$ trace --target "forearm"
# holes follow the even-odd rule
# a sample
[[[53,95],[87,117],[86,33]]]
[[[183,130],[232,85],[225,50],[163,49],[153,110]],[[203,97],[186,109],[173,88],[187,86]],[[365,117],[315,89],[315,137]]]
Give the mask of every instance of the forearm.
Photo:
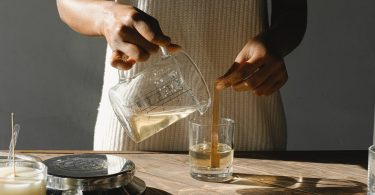
[[[272,4],[271,25],[269,29],[260,35],[260,38],[263,39],[269,49],[277,55],[284,57],[297,47],[302,40],[306,30],[307,16],[307,5],[306,0],[272,0]]]
[[[69,26],[74,30],[82,34],[87,35],[96,36],[103,35],[102,28],[104,21],[104,15],[109,14],[107,10],[116,2],[111,1],[101,0],[57,0],[57,5],[59,14],[61,19]]]

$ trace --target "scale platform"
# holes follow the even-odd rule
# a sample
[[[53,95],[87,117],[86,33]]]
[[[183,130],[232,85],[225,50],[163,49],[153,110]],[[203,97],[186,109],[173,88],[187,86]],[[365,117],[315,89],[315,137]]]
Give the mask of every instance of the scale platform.
[[[71,155],[61,156],[49,159],[42,162],[48,167],[47,188],[47,195],[115,195],[142,194],[146,188],[145,182],[134,176],[135,170],[135,166],[133,162],[125,158],[113,155],[91,154],[80,154],[78,155]]]

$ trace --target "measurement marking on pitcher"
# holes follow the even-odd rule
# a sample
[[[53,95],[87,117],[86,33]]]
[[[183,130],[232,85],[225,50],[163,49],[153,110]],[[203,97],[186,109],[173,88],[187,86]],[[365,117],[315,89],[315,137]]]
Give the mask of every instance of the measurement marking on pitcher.
[[[180,91],[185,89],[184,88],[183,83],[180,82],[179,79],[175,78],[165,83],[159,87],[158,88],[146,93],[144,96],[146,97],[141,99],[143,100],[134,103],[134,106],[139,107],[137,108],[141,111],[148,109],[148,105],[152,105],[159,104],[164,100],[174,96],[174,95],[179,93]],[[147,106],[146,108],[142,108],[143,106]]]
[[[146,96],[150,96],[149,94],[153,93],[155,90],[157,94],[158,93],[160,88],[161,88],[170,84],[175,81],[176,83],[180,83],[179,78],[175,77],[173,77],[164,84],[159,87],[144,94]],[[163,76],[167,75],[168,74],[164,74]]]
[[[182,89],[178,91],[177,91],[169,97],[168,97],[161,99],[157,102],[155,103],[157,104],[163,101],[164,100],[168,100],[164,102],[159,105],[161,106],[165,105],[164,104],[169,102],[173,100],[186,93],[187,92],[191,91],[191,89],[183,91],[182,90]],[[154,108],[152,108],[146,112],[149,112],[156,109],[157,108],[159,107],[154,107],[154,106],[156,105],[152,106]],[[150,108],[150,107],[150,106],[143,109],[140,110],[143,112]],[[179,92],[181,91],[183,92],[180,93],[176,93]],[[176,97],[171,97],[174,96]]]

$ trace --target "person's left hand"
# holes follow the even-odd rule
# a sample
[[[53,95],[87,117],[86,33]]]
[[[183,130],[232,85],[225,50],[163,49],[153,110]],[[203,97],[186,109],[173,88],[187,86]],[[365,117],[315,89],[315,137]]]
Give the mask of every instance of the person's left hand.
[[[270,95],[282,87],[288,79],[287,71],[283,59],[272,53],[267,49],[264,43],[261,39],[254,38],[247,42],[247,43],[236,58],[234,63],[225,74],[217,79],[216,84],[216,89],[223,89],[227,87],[231,87],[237,91],[253,91],[257,95]]]

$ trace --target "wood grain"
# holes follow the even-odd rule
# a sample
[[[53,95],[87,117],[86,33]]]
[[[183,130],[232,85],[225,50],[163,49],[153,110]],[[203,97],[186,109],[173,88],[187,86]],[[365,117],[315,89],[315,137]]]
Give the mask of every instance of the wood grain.
[[[132,160],[136,165],[136,176],[144,180],[148,187],[146,194],[202,194],[206,195],[213,194],[239,194],[274,195],[293,194],[297,195],[314,194],[332,195],[367,194],[367,170],[360,164],[330,161],[324,159],[320,159],[322,162],[313,161],[309,162],[300,158],[296,155],[288,159],[283,158],[275,159],[271,152],[259,152],[255,155],[258,158],[253,158],[251,154],[242,154],[234,159],[234,176],[232,180],[224,183],[213,183],[198,181],[191,178],[189,174],[188,154],[177,154],[154,152],[108,152],[102,151],[93,153],[112,154],[122,156]],[[90,153],[93,151],[22,151],[22,153],[31,154],[46,159],[60,155],[86,153]],[[319,153],[310,152],[319,160]],[[335,156],[334,150],[330,156]],[[341,155],[345,155],[345,153],[337,152]],[[366,159],[362,159],[361,161],[366,161]],[[363,158],[367,158],[364,154]],[[309,152],[304,152],[303,155]]]

